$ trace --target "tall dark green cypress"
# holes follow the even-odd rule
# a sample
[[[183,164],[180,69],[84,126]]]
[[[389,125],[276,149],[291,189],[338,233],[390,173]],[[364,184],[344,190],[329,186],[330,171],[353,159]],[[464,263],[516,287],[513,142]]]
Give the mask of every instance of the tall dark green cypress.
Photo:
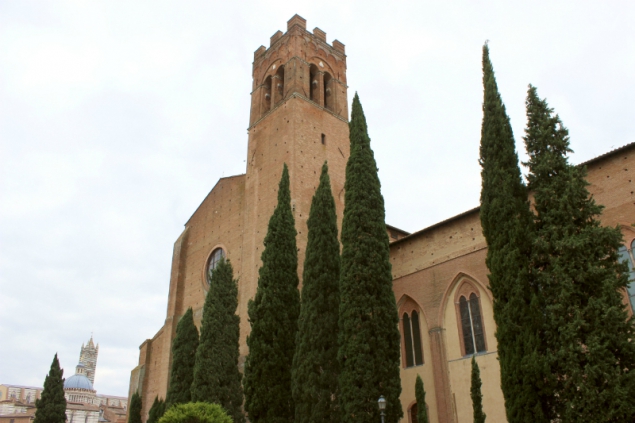
[[[191,389],[193,378],[196,351],[199,343],[199,334],[193,320],[193,310],[189,307],[178,323],[174,340],[172,346],[172,366],[170,376],[169,386],[166,397],[166,407],[168,408],[175,404],[187,403],[191,401]]]
[[[426,393],[425,393],[423,381],[419,375],[417,375],[415,386],[415,395],[417,406],[417,423],[429,423],[429,420],[427,412],[427,408],[425,399]]]
[[[295,414],[291,385],[291,369],[295,348],[300,302],[298,287],[296,233],[291,205],[289,173],[285,163],[278,191],[278,203],[269,222],[267,235],[264,240],[264,250],[261,257],[262,265],[259,271],[258,287],[255,297],[248,305],[248,314],[251,325],[251,332],[247,339],[249,350],[245,365],[244,378],[245,405],[250,421],[256,423],[292,422]]]
[[[335,203],[332,195],[327,163],[322,168],[319,185],[313,198],[307,225],[308,229],[308,238],[304,265],[301,309],[298,324],[297,344],[293,363],[292,380],[293,396],[295,403],[295,423],[306,423],[339,422],[338,390],[339,364],[337,360],[338,338],[340,257]]]
[[[43,389],[40,398],[36,400],[36,410],[34,419],[34,423],[61,423],[66,421],[66,400],[64,394],[64,384],[63,371],[60,367],[57,354],[55,354],[48,374],[45,378]]]
[[[357,93],[353,99],[350,125],[350,156],[347,163],[345,189],[345,206],[342,230],[342,248],[340,287],[339,349],[338,356],[341,364],[340,383],[340,400],[342,423],[376,423],[379,419],[377,401],[381,394],[387,399],[386,418],[388,423],[397,423],[403,414],[399,397],[401,392],[400,371],[400,334],[398,328],[398,314],[392,286],[391,265],[389,259],[389,242],[385,224],[384,200],[381,194],[376,163],[370,145],[366,121]]]
[[[206,297],[201,328],[200,340],[196,354],[193,381],[191,391],[193,402],[206,402],[220,404],[236,423],[243,423],[245,419],[242,411],[243,395],[241,382],[242,376],[238,369],[239,347],[239,326],[240,320],[236,313],[238,302],[237,297],[238,293],[237,282],[234,278],[232,264],[227,260],[221,259],[214,270],[210,278],[210,289]]]
[[[142,409],[142,401],[141,397],[137,391],[132,395],[130,403],[129,414],[128,419],[128,423],[141,423],[142,421],[141,415]]]
[[[148,419],[145,423],[157,423],[162,416],[165,412],[165,402],[157,396],[155,396],[155,399],[149,411]]]
[[[471,390],[470,390],[473,408],[473,423],[485,423],[486,415],[483,411],[482,400],[481,386],[482,384],[480,376],[480,370],[478,364],[476,363],[475,356],[472,356],[471,367]]]
[[[489,272],[489,284],[494,300],[493,306],[499,359],[501,370],[501,385],[505,400],[507,418],[510,423],[525,423],[548,422],[541,400],[544,391],[545,369],[540,355],[542,316],[529,269],[529,261],[533,233],[532,216],[529,207],[527,189],[522,180],[511,126],[498,90],[487,44],[483,48],[483,73],[484,95],[480,156],[482,183],[480,217],[483,231],[488,247],[486,262]]]
[[[554,413],[563,421],[624,422],[635,421],[635,350],[633,320],[629,319],[620,292],[625,290],[628,282],[626,269],[618,261],[617,250],[621,244],[622,237],[618,228],[602,227],[599,218],[602,207],[596,203],[587,190],[586,169],[569,164],[567,156],[570,151],[568,131],[546,102],[538,97],[536,89],[530,86],[526,103],[528,120],[525,139],[529,160],[529,187],[535,193],[536,231],[532,260],[537,280],[544,298],[546,354],[555,383],[553,394]]]

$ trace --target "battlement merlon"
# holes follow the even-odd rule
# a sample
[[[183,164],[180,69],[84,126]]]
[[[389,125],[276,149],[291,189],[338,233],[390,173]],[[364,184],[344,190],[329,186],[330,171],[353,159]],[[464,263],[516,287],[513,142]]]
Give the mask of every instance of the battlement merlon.
[[[346,56],[345,51],[345,45],[338,40],[333,40],[332,44],[329,44],[326,40],[326,32],[317,27],[313,31],[312,33],[306,29],[306,20],[300,16],[296,14],[287,22],[287,32],[283,33],[279,30],[270,37],[270,45],[269,49],[261,45],[254,53],[254,67],[258,66],[257,62],[264,58],[267,52],[281,39],[289,34],[297,31],[300,35],[310,35],[314,40],[318,40],[324,46],[335,56],[339,59],[345,61]]]

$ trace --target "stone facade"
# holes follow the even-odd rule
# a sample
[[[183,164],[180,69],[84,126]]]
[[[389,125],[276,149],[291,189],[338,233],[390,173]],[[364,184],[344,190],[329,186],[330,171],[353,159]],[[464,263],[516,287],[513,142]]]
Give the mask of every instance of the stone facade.
[[[317,28],[312,32],[306,31],[306,20],[296,15],[290,20],[285,34],[279,31],[271,37],[269,50],[262,46],[254,53],[251,112],[248,140],[247,170],[245,174],[221,179],[190,218],[174,247],[166,321],[156,335],[141,345],[139,364],[131,373],[130,393],[140,390],[143,400],[143,419],[147,418],[154,396],[165,397],[171,360],[170,349],[178,320],[189,307],[193,307],[196,324],[200,326],[203,302],[208,289],[206,276],[212,253],[220,247],[231,261],[239,284],[238,313],[241,317],[240,338],[241,369],[247,352],[246,337],[251,329],[247,319],[247,302],[255,295],[263,241],[269,220],[277,201],[277,190],[284,163],[289,167],[293,211],[296,223],[299,261],[303,262],[307,232],[306,225],[312,197],[318,183],[322,163],[328,161],[339,225],[342,219],[344,178],[349,149],[347,115],[346,57],[343,44],[337,41],[327,44],[325,33]]]
[[[309,33],[304,19],[296,15],[288,22],[287,33],[277,32],[271,37],[269,49],[262,46],[255,51],[246,174],[220,179],[188,221],[174,246],[166,320],[164,325],[154,336],[141,344],[139,363],[131,374],[129,395],[139,390],[143,400],[142,419],[146,421],[154,396],[166,397],[171,359],[170,349],[178,320],[190,306],[194,309],[196,325],[200,326],[202,308],[207,290],[207,273],[220,248],[231,261],[239,284],[240,349],[242,369],[247,352],[246,337],[250,330],[247,315],[247,302],[255,295],[261,252],[268,221],[276,204],[276,192],[284,162],[289,166],[292,204],[298,235],[299,275],[302,275],[309,208],[323,162],[327,159],[340,229],[343,210],[345,167],[349,152],[345,45],[336,40],[328,45],[325,33],[317,27]],[[498,363],[491,295],[487,287],[486,244],[481,229],[477,208],[412,234],[388,225],[395,295],[399,310],[402,335],[402,403],[405,414],[403,422],[411,422],[416,374],[421,374],[425,384],[430,422],[471,422],[471,402],[469,394],[471,347],[476,352],[483,382],[484,406],[489,421],[504,422],[505,418]],[[601,220],[607,225],[621,225],[629,250],[635,236],[635,200],[633,178],[635,166],[635,143],[588,161],[590,191],[606,208]]]
[[[0,384],[0,400],[16,400],[26,404],[35,404],[35,400],[40,398],[41,393],[43,388],[17,385],[4,384]]]

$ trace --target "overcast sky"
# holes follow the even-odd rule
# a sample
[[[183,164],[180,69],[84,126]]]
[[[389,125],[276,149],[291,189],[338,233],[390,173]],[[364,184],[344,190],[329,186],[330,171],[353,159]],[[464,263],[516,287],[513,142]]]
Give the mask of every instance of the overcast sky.
[[[155,334],[165,319],[172,247],[188,218],[220,177],[244,173],[253,53],[297,13],[307,19],[307,29],[318,27],[347,46],[349,101],[357,90],[365,110],[386,201],[388,223],[411,232],[478,206],[480,183],[478,151],[482,113],[481,48],[488,39],[499,87],[513,126],[518,148],[523,150],[524,102],[528,83],[536,85],[570,130],[574,164],[635,141],[635,3],[628,1],[362,1],[89,1],[0,1],[0,383],[41,386],[56,351],[67,376],[73,375],[81,344],[93,334],[100,347],[95,386],[99,394],[127,395],[130,371],[138,363],[138,345]]]

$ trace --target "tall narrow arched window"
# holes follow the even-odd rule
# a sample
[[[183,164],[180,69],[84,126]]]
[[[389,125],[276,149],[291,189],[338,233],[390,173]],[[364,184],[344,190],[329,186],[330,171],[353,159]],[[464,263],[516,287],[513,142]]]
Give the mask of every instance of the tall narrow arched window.
[[[327,109],[332,110],[334,109],[333,105],[332,84],[332,78],[329,73],[325,72],[324,75],[323,80],[324,96],[323,94],[324,102],[324,107]]]
[[[419,315],[416,311],[412,311],[411,315],[404,313],[402,318],[403,324],[404,356],[405,354],[405,367],[419,366],[423,364],[423,356],[420,326]]]
[[[485,339],[484,335],[479,298],[472,292],[469,296],[469,301],[465,296],[461,295],[459,302],[460,316],[461,324],[460,324],[464,349],[464,355],[470,355],[479,352],[486,351]]]
[[[272,77],[268,76],[265,80],[263,87],[262,108],[262,113],[263,115],[268,112],[271,108],[272,102]]]
[[[414,364],[413,354],[412,335],[411,328],[410,319],[407,313],[404,313],[403,318],[403,331],[405,347],[405,355],[406,367],[412,367]]]
[[[319,98],[319,84],[318,77],[319,71],[316,65],[312,64],[310,67],[310,100],[315,101],[313,102],[318,102]]]
[[[412,326],[413,339],[414,357],[416,365],[423,365],[423,355],[422,348],[420,327],[419,316],[417,312],[413,311],[411,316]]]
[[[275,98],[277,103],[282,100],[284,99],[284,86],[285,70],[283,65],[281,65],[278,69],[276,73],[277,78],[276,79],[276,94]]]

